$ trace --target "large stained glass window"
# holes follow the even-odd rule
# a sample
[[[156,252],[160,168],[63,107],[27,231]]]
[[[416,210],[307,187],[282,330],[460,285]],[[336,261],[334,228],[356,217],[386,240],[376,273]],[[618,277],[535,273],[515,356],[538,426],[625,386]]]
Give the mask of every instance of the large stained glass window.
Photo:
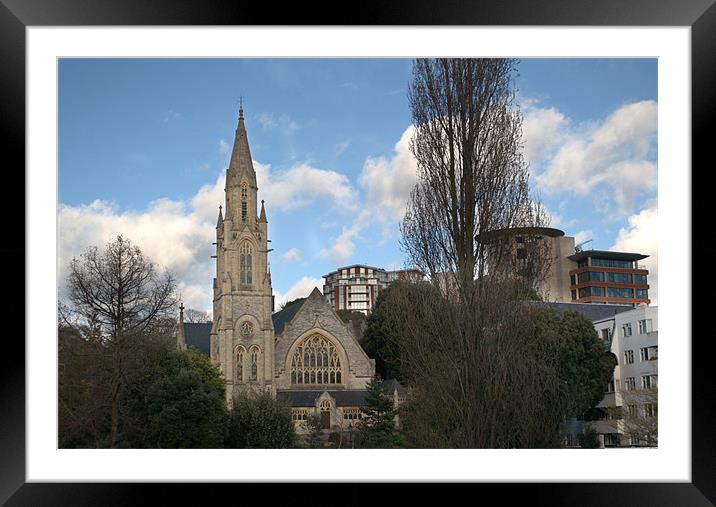
[[[335,345],[323,336],[316,334],[305,339],[298,345],[291,361],[291,384],[307,384],[311,385],[324,384],[342,384],[342,371],[341,362]]]

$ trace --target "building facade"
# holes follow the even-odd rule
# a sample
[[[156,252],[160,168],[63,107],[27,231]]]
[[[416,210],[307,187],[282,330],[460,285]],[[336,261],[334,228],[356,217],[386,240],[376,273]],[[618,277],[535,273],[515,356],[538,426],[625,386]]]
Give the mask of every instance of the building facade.
[[[521,227],[491,231],[475,238],[486,245],[488,253],[487,259],[491,269],[503,272],[513,276],[524,273],[535,278],[538,295],[545,301],[624,305],[634,307],[643,303],[649,304],[647,276],[649,271],[637,262],[649,256],[644,254],[611,251],[583,250],[575,244],[575,238],[568,236],[561,230],[547,227]],[[541,263],[538,258],[545,258]]]
[[[649,286],[647,282],[648,270],[637,262],[649,256],[641,254],[634,253],[588,250],[573,253],[567,258],[576,265],[569,271],[571,299],[576,302],[607,304],[620,304],[634,306],[644,303],[648,305],[650,301],[648,293]]]
[[[424,278],[421,271],[414,269],[387,271],[383,269],[365,265],[356,264],[339,268],[335,271],[323,276],[324,280],[323,293],[329,304],[336,310],[343,310],[356,311],[367,314],[371,311],[375,304],[379,291],[398,281],[414,282]]]
[[[234,395],[249,391],[266,391],[289,406],[299,431],[308,416],[315,415],[320,417],[324,429],[339,428],[353,424],[359,417],[360,407],[365,404],[365,386],[375,374],[375,362],[366,355],[352,332],[352,327],[342,321],[317,287],[312,294],[273,314],[273,292],[268,260],[268,223],[264,201],[258,213],[256,174],[253,167],[242,108],[240,112],[225,186],[225,208],[220,207],[216,229],[216,274],[213,287],[213,322],[209,324],[185,324],[181,314],[177,343],[180,349],[190,346],[208,353],[213,363],[218,366],[226,382],[227,403],[231,405]]]
[[[658,307],[641,306],[616,314],[612,317],[595,320],[594,325],[599,336],[608,344],[611,351],[617,359],[612,381],[606,386],[604,399],[598,405],[598,419],[592,423],[599,434],[603,447],[642,446],[655,446],[657,441],[658,403]]]

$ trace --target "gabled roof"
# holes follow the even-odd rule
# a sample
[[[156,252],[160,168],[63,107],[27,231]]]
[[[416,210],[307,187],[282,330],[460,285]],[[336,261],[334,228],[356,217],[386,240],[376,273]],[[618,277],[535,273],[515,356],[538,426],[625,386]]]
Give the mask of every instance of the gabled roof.
[[[187,348],[192,348],[208,356],[210,355],[210,335],[212,323],[184,323],[184,330]]]
[[[391,395],[397,390],[399,394],[404,394],[405,390],[398,380],[393,378],[394,379],[387,379],[382,382],[382,387],[384,394]]]
[[[307,299],[308,298],[303,298],[296,301],[292,304],[277,312],[272,315],[272,319],[274,327],[275,334],[280,334],[284,331],[285,324],[291,321],[301,308]]]

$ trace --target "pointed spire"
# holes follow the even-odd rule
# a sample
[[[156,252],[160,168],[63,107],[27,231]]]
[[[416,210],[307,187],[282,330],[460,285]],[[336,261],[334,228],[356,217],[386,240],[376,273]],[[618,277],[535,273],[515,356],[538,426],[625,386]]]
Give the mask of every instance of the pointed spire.
[[[248,181],[252,186],[256,187],[256,175],[253,166],[244,120],[244,115],[243,104],[241,100],[238,123],[229,168],[229,175],[232,177],[227,185],[238,185],[240,180],[241,175],[246,175]]]
[[[217,223],[217,229],[221,227],[223,222],[222,208],[221,204],[219,207],[219,211]]]
[[[267,222],[266,214],[265,210],[264,201],[262,198],[261,203],[261,210],[260,215],[259,222]]]
[[[181,351],[186,351],[187,349],[185,333],[184,326],[184,307],[183,302],[180,301],[180,305],[179,307],[180,311],[178,327],[177,332],[177,349]]]

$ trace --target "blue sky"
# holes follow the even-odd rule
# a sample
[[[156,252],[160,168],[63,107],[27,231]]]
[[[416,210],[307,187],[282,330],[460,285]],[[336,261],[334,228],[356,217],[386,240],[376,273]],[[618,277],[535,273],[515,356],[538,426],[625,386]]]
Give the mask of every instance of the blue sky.
[[[411,119],[405,94],[411,77],[410,59],[263,59],[259,60],[205,59],[61,59],[59,65],[59,168],[60,278],[64,276],[66,263],[90,244],[102,244],[119,233],[131,238],[153,259],[176,272],[187,306],[210,310],[213,263],[210,259],[217,208],[223,201],[222,182],[236,126],[239,96],[243,96],[248,135],[259,181],[259,194],[266,202],[273,251],[270,255],[274,289],[279,299],[303,296],[327,273],[344,264],[361,263],[386,267],[402,267],[406,261],[399,247],[397,225],[414,176],[414,164],[407,148]],[[519,101],[524,115],[525,152],[531,167],[535,186],[553,217],[552,225],[581,240],[592,239],[594,248],[626,250],[652,254],[652,297],[656,296],[656,140],[657,60],[606,59],[525,59],[518,64]]]

